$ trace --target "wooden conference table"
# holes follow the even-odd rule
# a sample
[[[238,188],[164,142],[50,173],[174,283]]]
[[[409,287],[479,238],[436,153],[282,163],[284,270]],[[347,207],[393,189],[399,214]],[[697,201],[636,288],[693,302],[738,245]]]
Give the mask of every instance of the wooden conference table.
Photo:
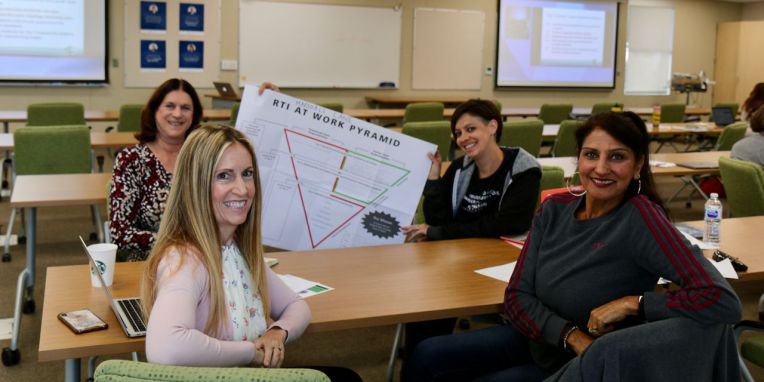
[[[26,230],[27,239],[26,246],[26,266],[18,276],[14,316],[14,322],[10,350],[17,350],[20,332],[22,305],[34,308],[33,291],[36,268],[36,207],[88,205],[104,205],[106,200],[105,188],[111,177],[111,173],[88,173],[86,174],[37,175],[21,175],[16,177],[10,201],[10,208],[23,208],[27,211]],[[99,232],[103,228],[99,223]]]
[[[3,125],[3,133],[9,133],[10,123],[26,123],[27,119],[27,112],[24,110],[18,110],[4,111],[0,110],[0,121]],[[119,118],[119,111],[89,111],[85,110],[85,122],[116,122]],[[211,121],[230,120],[230,110],[204,110],[202,121]]]
[[[305,299],[311,308],[312,320],[307,332],[320,332],[497,312],[501,310],[506,283],[478,274],[474,270],[507,263],[516,260],[520,250],[497,239],[466,239],[462,240],[413,243],[383,246],[273,253],[267,255],[279,258],[280,263],[273,269],[279,274],[291,274],[328,285],[336,289]],[[80,358],[97,355],[125,353],[144,350],[144,339],[128,339],[110,309],[103,291],[91,287],[84,255],[82,265],[51,267],[47,270],[39,349],[39,361],[66,360],[66,380],[79,380]],[[108,329],[77,336],[57,320],[57,314],[86,307],[110,324]],[[138,296],[139,277],[143,270],[143,263],[118,263],[114,279],[113,292],[116,297]]]
[[[402,119],[405,113],[405,109],[345,109],[343,113],[357,118],[369,120],[374,119]],[[504,107],[501,111],[502,117],[520,117],[524,118],[531,117],[538,117],[539,112],[539,108],[530,108]],[[632,111],[641,116],[648,116],[652,114],[652,107],[626,107],[625,110]],[[690,115],[702,116],[710,114],[710,108],[688,108],[685,114]],[[586,115],[591,113],[591,108],[583,108],[573,108],[573,114],[582,115]],[[443,115],[444,119],[450,119],[455,109],[453,108],[445,108]]]
[[[343,113],[353,117],[366,120],[399,120],[404,117],[405,109],[345,109]],[[0,120],[3,124],[4,132],[9,132],[10,123],[25,123],[27,119],[26,111],[0,111]],[[119,111],[85,111],[85,120],[89,122],[118,121]],[[505,108],[501,109],[502,117],[538,117],[539,108]],[[231,113],[230,109],[205,109],[202,121],[220,121],[224,122],[230,120]],[[710,108],[687,108],[686,115],[710,115]],[[653,112],[651,107],[628,107],[624,109],[633,111],[640,115],[649,115]],[[592,108],[574,108],[573,113],[583,115],[590,113]],[[446,108],[443,115],[444,119],[450,119],[455,109]]]
[[[514,261],[519,255],[519,249],[494,239],[466,239],[451,241],[429,242],[372,247],[274,253],[268,255],[278,257],[280,264],[273,269],[280,274],[292,274],[331,286],[336,290],[306,299],[314,317],[307,332],[318,332],[496,312],[501,310],[505,283],[477,274],[473,270]],[[66,360],[67,381],[79,380],[80,358],[98,355],[125,353],[144,350],[144,339],[130,339],[125,336],[110,308],[102,291],[91,287],[83,254],[83,265],[48,268],[46,280],[39,349],[39,362]],[[764,259],[759,255],[757,240],[764,216],[756,217],[723,219],[721,249],[747,263],[749,270],[738,275],[743,281],[764,279]],[[57,320],[57,313],[88,307],[109,323],[109,329],[77,336]],[[139,278],[143,270],[143,263],[118,263],[113,288],[114,297],[138,296]],[[702,227],[703,221],[692,221],[692,225]],[[706,258],[712,253],[706,250]]]
[[[91,147],[95,149],[118,148],[129,146],[137,143],[133,132],[111,132],[107,133],[103,132],[90,132]],[[0,133],[0,150],[9,151],[13,151],[14,147],[13,133]]]
[[[703,162],[718,163],[719,157],[729,157],[730,151],[708,151],[706,152],[659,153],[650,154],[651,161],[669,162],[672,163]],[[670,167],[664,167],[652,166],[651,169],[654,176],[681,176],[704,175],[715,175],[720,173],[718,167],[714,168],[707,168],[693,169],[677,165]],[[572,177],[576,170],[576,157],[555,157],[553,158],[536,158],[541,165],[557,166],[562,168],[566,178]]]
[[[764,225],[764,216],[755,216],[751,217],[729,218],[722,219],[720,249],[730,255],[738,258],[749,267],[747,272],[738,273],[739,279],[741,281],[764,280],[764,256],[761,256],[760,241],[761,229]],[[704,224],[703,220],[685,222],[703,230]],[[713,252],[710,250],[704,250],[705,255],[710,258]],[[730,280],[733,285],[736,281]]]
[[[649,134],[654,137],[660,135],[668,134],[677,136],[684,135],[701,135],[718,136],[724,130],[711,122],[685,122],[683,123],[662,123],[658,128],[650,126],[649,124],[647,129]],[[553,138],[557,136],[559,129],[559,124],[548,124],[544,126],[542,136],[545,138]]]

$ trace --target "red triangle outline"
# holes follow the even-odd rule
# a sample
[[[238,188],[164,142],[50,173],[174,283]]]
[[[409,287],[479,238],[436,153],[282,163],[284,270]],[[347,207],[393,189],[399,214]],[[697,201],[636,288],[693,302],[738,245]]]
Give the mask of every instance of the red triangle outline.
[[[323,238],[316,243],[314,239],[307,212],[307,208],[303,198],[301,187],[291,146],[289,139],[289,133],[295,134],[299,136],[313,140],[320,143],[325,144],[346,152],[349,150],[342,147],[289,129],[284,128],[284,133],[288,149],[299,196],[305,219],[312,248],[314,249],[319,246],[341,228],[366,208],[365,206],[334,195],[330,195],[331,197],[359,207],[360,209],[340,224]]]

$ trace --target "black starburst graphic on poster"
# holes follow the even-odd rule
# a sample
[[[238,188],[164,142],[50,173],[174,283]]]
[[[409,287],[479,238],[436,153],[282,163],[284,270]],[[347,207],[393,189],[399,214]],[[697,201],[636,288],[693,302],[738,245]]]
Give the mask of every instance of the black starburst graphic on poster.
[[[371,234],[380,238],[392,238],[400,233],[400,223],[391,215],[384,212],[375,211],[366,214],[363,218],[362,221],[364,228]]]

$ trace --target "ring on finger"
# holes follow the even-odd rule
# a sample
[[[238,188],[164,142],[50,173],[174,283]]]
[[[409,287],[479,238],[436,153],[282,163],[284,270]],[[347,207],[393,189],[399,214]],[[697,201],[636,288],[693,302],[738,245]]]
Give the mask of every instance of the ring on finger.
[[[589,333],[594,334],[598,334],[598,329],[592,328],[588,328]]]

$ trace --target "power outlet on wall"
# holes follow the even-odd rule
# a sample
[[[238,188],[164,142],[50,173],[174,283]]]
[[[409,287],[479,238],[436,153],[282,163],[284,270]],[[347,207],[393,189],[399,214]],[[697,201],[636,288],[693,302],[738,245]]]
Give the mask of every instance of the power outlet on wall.
[[[238,64],[237,60],[221,60],[221,70],[228,71],[234,71],[238,69]]]

